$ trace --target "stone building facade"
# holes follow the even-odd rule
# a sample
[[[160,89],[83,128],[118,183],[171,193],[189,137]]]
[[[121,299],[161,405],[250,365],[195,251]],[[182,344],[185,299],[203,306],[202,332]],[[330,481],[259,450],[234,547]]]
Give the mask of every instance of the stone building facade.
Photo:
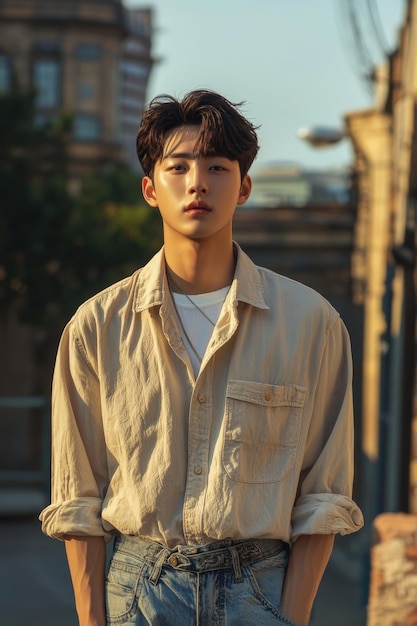
[[[149,76],[153,65],[151,53],[152,33],[152,14],[150,9],[127,9],[120,0],[0,0],[0,92],[10,92],[16,83],[25,90],[32,86],[36,89],[34,123],[40,127],[65,111],[73,116],[73,128],[69,148],[71,183],[76,192],[79,178],[89,173],[99,171],[108,163],[123,163],[139,171],[135,148],[136,133],[144,107]],[[0,313],[0,458],[0,486],[29,481],[47,483],[48,447],[49,424],[44,418],[43,402],[49,395],[49,366],[56,348],[45,341],[45,333],[19,322],[15,306]],[[32,397],[33,393],[42,393],[44,398]]]
[[[10,90],[14,79],[25,88],[33,84],[36,90],[36,123],[42,125],[62,110],[73,114],[73,133],[71,145],[72,162],[76,172],[81,174],[98,169],[107,162],[125,162],[134,168],[138,167],[135,155],[135,137],[145,102],[147,85],[153,62],[151,54],[152,28],[151,9],[126,9],[121,0],[6,0],[0,0],[0,92]]]

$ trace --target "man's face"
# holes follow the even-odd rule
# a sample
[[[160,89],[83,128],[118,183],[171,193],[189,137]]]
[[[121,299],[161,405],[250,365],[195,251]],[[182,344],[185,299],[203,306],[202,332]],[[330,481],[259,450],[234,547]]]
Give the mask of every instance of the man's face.
[[[152,207],[158,207],[163,220],[165,237],[183,237],[195,240],[215,236],[226,229],[231,230],[232,219],[237,205],[243,204],[249,196],[251,188],[250,178],[246,175],[242,181],[238,162],[221,156],[194,157],[194,149],[199,130],[199,126],[182,126],[171,132],[167,138],[161,160],[155,165],[153,178],[145,177],[142,186],[145,199]]]

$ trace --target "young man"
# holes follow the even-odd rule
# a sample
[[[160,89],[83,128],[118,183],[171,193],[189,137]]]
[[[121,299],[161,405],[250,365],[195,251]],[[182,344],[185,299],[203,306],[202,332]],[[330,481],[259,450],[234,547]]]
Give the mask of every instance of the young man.
[[[251,181],[247,173],[259,149],[255,129],[232,103],[216,93],[202,90],[189,93],[182,101],[166,96],[153,100],[145,112],[137,137],[138,156],[145,173],[142,186],[145,200],[161,212],[165,246],[144,268],[84,303],[64,330],[58,353],[53,388],[53,500],[41,515],[44,533],[65,540],[80,625],[197,625],[307,624],[315,596],[332,549],[334,534],[355,532],[362,526],[362,514],[351,499],[353,456],[350,346],[347,333],[336,311],[316,292],[265,269],[256,267],[232,240],[232,220],[237,205],[243,205],[251,193]],[[116,535],[112,560],[105,585],[105,542]]]

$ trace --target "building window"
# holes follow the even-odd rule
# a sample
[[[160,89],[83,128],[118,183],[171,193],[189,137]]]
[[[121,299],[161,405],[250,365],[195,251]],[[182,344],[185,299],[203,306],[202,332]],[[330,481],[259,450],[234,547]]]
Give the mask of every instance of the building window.
[[[101,124],[100,120],[96,115],[84,113],[79,113],[75,115],[74,122],[74,139],[81,141],[97,141],[101,139]]]
[[[92,61],[99,60],[102,56],[102,47],[98,44],[92,44],[84,43],[76,46],[75,50],[75,54],[76,58],[83,60]]]
[[[149,65],[141,64],[136,61],[131,60],[127,59],[123,59],[120,64],[121,71],[128,76],[134,78],[146,78],[149,72]]]
[[[55,108],[59,106],[60,102],[60,94],[61,70],[59,60],[46,58],[36,60],[33,67],[33,81],[36,92],[36,104],[37,108]]]
[[[94,93],[94,90],[92,84],[85,82],[83,82],[79,84],[78,89],[78,99],[81,100],[87,100],[92,98]]]
[[[0,92],[4,93],[10,91],[12,86],[12,76],[10,60],[5,54],[0,52]]]

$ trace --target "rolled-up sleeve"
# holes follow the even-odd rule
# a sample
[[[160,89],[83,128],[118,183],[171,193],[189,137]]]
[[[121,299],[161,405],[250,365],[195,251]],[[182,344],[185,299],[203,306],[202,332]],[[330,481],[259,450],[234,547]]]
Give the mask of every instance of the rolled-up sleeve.
[[[292,540],[303,534],[348,534],[359,530],[363,525],[363,515],[352,499],[352,491],[354,467],[353,411],[352,388],[352,365],[350,341],[346,328],[340,318],[336,316],[328,331],[323,351],[317,383],[312,400],[312,414],[310,427],[307,439],[298,494],[292,514]]]
[[[52,394],[52,485],[51,504],[41,512],[42,530],[46,534],[61,540],[65,535],[110,537],[102,525],[101,514],[102,505],[108,486],[107,456],[101,414],[100,387],[95,364],[91,362],[78,332],[75,318],[64,329],[58,350],[54,374]]]

